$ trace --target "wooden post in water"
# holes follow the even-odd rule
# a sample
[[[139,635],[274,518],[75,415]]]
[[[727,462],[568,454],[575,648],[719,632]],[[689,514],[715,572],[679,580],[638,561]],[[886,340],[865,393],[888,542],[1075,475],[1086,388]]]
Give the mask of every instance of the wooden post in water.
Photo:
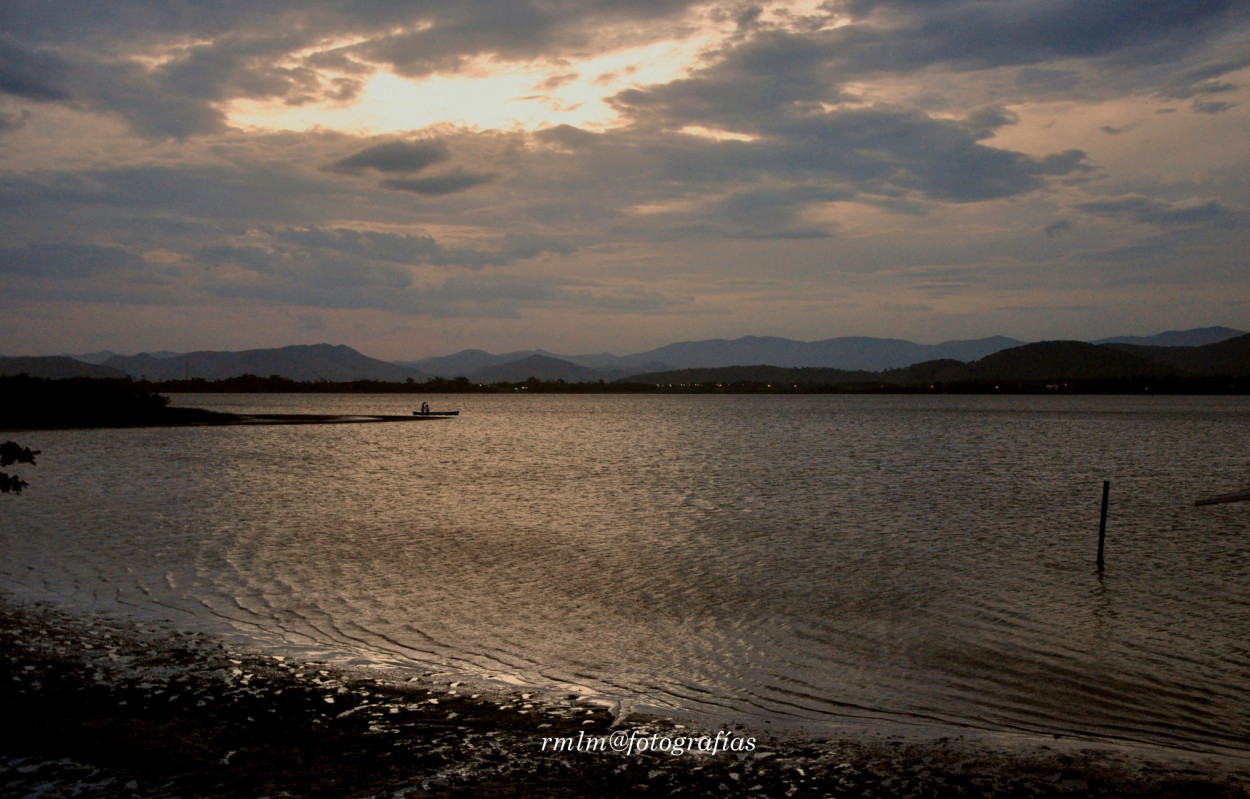
[[[1103,487],[1100,517],[1098,545],[1096,563],[1097,569],[1101,572],[1104,568],[1104,547],[1109,494],[1110,480],[1104,480]]]

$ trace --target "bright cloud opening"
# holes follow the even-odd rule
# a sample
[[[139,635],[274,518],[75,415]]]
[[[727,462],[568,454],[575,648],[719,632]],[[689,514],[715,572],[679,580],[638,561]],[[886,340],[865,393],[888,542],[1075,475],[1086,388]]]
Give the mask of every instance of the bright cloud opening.
[[[231,104],[228,114],[231,125],[245,129],[270,130],[302,130],[317,128],[375,135],[447,125],[484,130],[533,130],[565,124],[599,131],[617,124],[618,115],[606,100],[627,88],[659,84],[682,77],[700,64],[702,54],[724,34],[716,25],[708,24],[695,36],[629,48],[589,58],[528,63],[481,62],[463,72],[411,79],[381,69],[366,80],[364,88],[350,101],[311,103],[294,106],[275,100],[240,99]],[[326,81],[340,76],[327,73]]]

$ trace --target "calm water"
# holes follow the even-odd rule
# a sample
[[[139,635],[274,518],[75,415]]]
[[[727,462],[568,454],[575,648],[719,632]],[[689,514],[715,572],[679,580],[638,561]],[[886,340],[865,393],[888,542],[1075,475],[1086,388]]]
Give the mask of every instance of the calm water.
[[[25,494],[0,498],[0,583],[22,597],[249,636],[255,645],[311,652],[344,661],[505,677],[532,684],[574,686],[692,715],[829,729],[861,721],[1095,736],[1208,750],[1250,751],[1250,504],[1193,508],[1193,499],[1242,487],[1250,480],[1250,402],[1244,398],[884,397],[568,397],[508,395],[445,398],[350,396],[178,396],[176,404],[254,411],[406,413],[422,400],[463,410],[459,419],[423,423],[37,432],[18,437],[43,453]],[[1102,479],[1112,480],[1106,573],[1093,569]]]

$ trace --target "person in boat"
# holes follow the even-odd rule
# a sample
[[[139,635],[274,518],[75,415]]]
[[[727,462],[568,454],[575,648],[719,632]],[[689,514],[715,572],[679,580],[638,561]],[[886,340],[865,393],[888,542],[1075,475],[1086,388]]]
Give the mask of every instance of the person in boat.
[[[430,411],[430,407],[428,402],[423,402],[421,406],[421,413],[424,415],[428,415]]]

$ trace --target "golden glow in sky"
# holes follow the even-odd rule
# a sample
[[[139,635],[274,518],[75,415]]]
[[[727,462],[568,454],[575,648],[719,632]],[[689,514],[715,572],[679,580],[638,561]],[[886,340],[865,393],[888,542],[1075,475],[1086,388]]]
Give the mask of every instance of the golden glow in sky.
[[[292,106],[277,100],[238,99],[227,109],[231,124],[242,129],[303,130],[318,128],[370,135],[417,130],[436,125],[451,125],[483,130],[535,130],[562,124],[597,130],[613,127],[619,119],[606,100],[626,89],[666,83],[686,76],[704,64],[707,54],[724,45],[735,33],[736,25],[715,2],[694,12],[671,30],[674,37],[585,57],[573,56],[528,62],[479,61],[460,71],[415,78],[402,77],[381,67],[366,80],[363,89],[349,102],[330,101]],[[820,15],[826,24],[837,26],[846,22],[829,19],[819,0],[791,0],[770,5],[760,16],[766,23],[786,28],[811,15]],[[686,133],[714,138],[736,138],[732,132],[690,130]],[[320,77],[327,82],[346,76],[324,71]],[[333,42],[335,48],[352,42]]]
[[[1144,3],[1130,15],[1109,3],[1047,3],[800,0],[642,2],[352,3],[324,0],[280,4],[39,1],[40,14],[1,11],[0,194],[16,212],[0,216],[0,327],[9,353],[246,348],[318,341],[368,345],[371,354],[397,358],[465,349],[640,350],[682,339],[770,334],[809,340],[845,335],[966,339],[982,336],[1093,338],[1217,325],[1250,330],[1244,253],[1250,250],[1250,68],[1245,59],[1250,23],[1242,3]],[[240,306],[250,308],[257,324],[236,326]]]
[[[617,116],[605,100],[626,88],[675,80],[698,64],[700,53],[715,40],[715,31],[710,30],[698,36],[637,47],[576,61],[521,63],[483,63],[468,71],[411,79],[380,70],[371,76],[356,97],[347,103],[321,103],[291,106],[278,101],[238,100],[230,107],[230,123],[239,128],[295,130],[319,128],[373,134],[422,129],[433,125],[448,124],[480,129],[539,129],[563,123],[594,130],[612,126]]]

